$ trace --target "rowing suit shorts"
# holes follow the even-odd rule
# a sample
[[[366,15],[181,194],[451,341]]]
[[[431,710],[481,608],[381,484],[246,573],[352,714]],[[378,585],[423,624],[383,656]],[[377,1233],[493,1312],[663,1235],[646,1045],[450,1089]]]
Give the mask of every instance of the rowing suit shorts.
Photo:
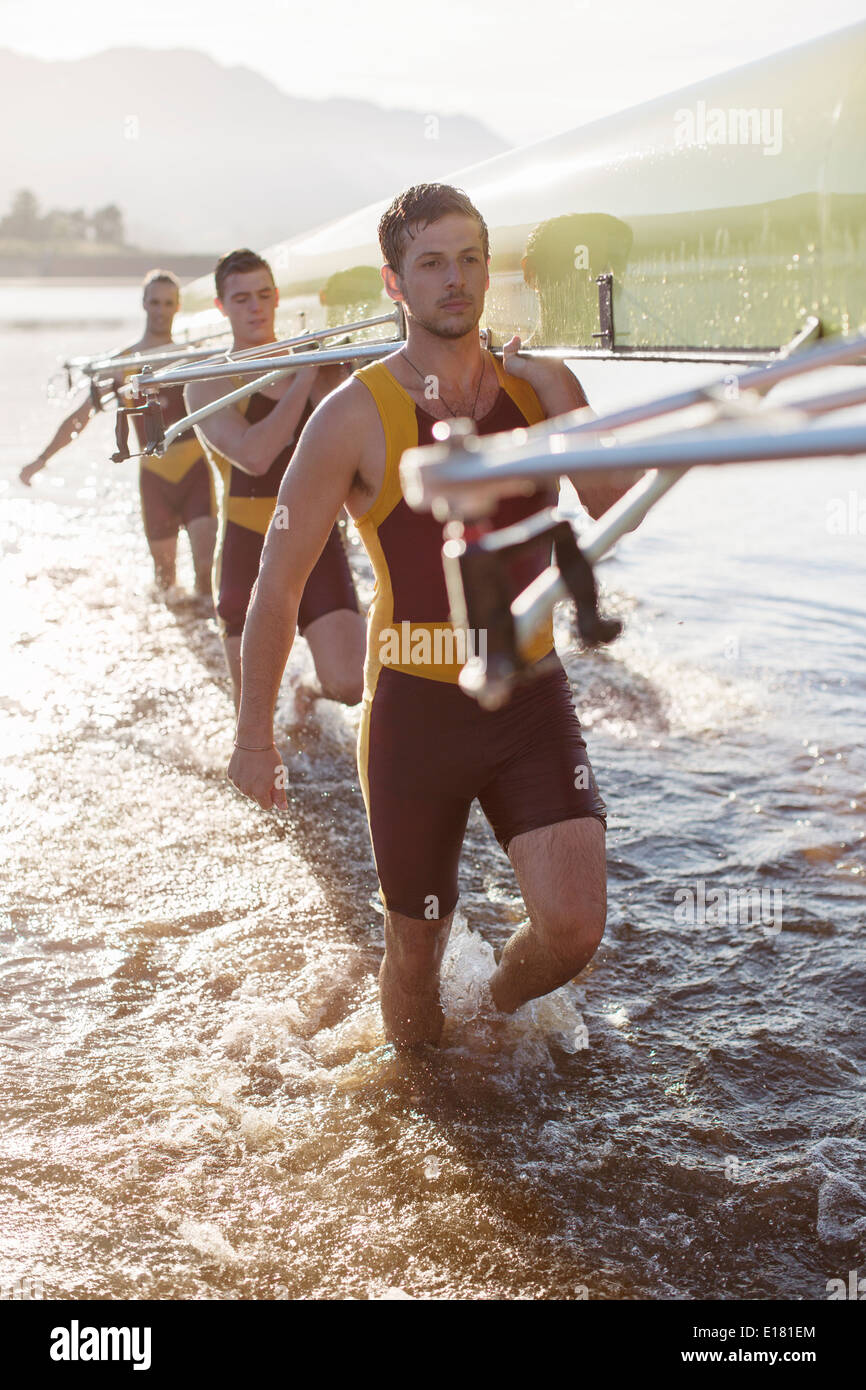
[[[201,518],[217,516],[212,474],[194,432],[191,428],[178,437],[167,449],[162,457],[147,455],[140,460],[139,483],[143,525],[147,539],[154,542],[176,539],[180,529]],[[182,386],[164,388],[159,395],[164,425],[169,426],[186,415]],[[141,448],[145,443],[144,425],[140,416],[132,416]]]
[[[433,420],[401,387],[384,363],[375,363],[354,374],[371,392],[383,422],[387,453],[384,483],[374,506],[356,523],[375,569],[377,588],[369,618],[364,701],[358,747],[359,767],[382,899],[389,909],[414,919],[442,919],[452,911],[458,899],[458,864],[471,806],[476,797],[504,851],[517,835],[568,820],[593,817],[606,826],[606,808],[596,785],[565,671],[554,652],[552,618],[534,642],[528,658],[545,672],[516,687],[509,703],[497,711],[485,710],[456,684],[467,651],[458,649],[451,624],[442,563],[442,525],[429,514],[412,512],[402,497],[398,473],[399,460],[406,448],[433,442]],[[477,424],[480,435],[522,427],[545,418],[535,393],[525,382],[509,376],[491,356],[501,387],[493,407]],[[491,521],[495,528],[510,525],[557,501],[550,491],[501,501]],[[550,564],[550,544],[544,540],[510,567],[515,594]]]
[[[308,402],[300,419],[294,440],[279,453],[266,474],[254,476],[237,467],[211,447],[208,452],[223,481],[222,533],[215,564],[216,614],[224,637],[239,637],[242,633],[253,587],[257,578],[264,539],[275,510],[280,483],[293,454],[297,438],[313,409]],[[358,603],[339,524],[335,523],[305,586],[298,613],[298,630],[302,636],[311,623],[331,612],[346,609],[358,613]],[[258,392],[239,404],[252,425],[268,415],[278,402]]]
[[[142,464],[139,477],[142,513],[145,535],[150,542],[176,538],[181,527],[187,528],[194,521],[215,516],[214,490],[211,471],[194,437],[189,443],[195,446],[196,456],[192,464],[174,481],[157,472],[149,464]],[[175,447],[183,447],[183,435],[165,455],[165,459]]]

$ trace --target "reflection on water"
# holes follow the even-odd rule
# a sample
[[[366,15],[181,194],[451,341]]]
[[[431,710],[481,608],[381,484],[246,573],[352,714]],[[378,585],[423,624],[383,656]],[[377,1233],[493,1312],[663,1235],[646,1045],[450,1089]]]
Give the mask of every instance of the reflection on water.
[[[6,279],[0,277],[0,331],[44,331],[55,328],[84,333],[101,332],[103,336],[95,350],[105,350],[105,332],[136,325],[136,315],[141,303],[141,285],[82,279],[70,284],[58,285],[50,280]],[[64,355],[70,354],[69,339],[64,338],[55,350]]]
[[[819,1297],[866,1254],[866,1192],[862,1172],[865,967],[855,939],[864,917],[863,537],[827,531],[827,502],[856,484],[850,465],[758,470],[687,480],[603,569],[607,608],[627,618],[627,635],[607,652],[578,656],[563,612],[557,627],[609,809],[610,917],[603,947],[580,981],[506,1020],[486,1014],[480,986],[522,910],[507,862],[475,812],[462,862],[462,901],[443,975],[449,1017],[443,1049],[405,1060],[384,1044],[375,991],[382,927],[353,751],[357,712],[322,703],[316,728],[297,723],[290,681],[310,668],[301,643],[280,700],[280,726],[290,751],[289,815],[265,817],[230,791],[223,775],[233,722],[216,633],[185,610],[154,604],[133,473],[109,464],[110,420],[98,420],[27,496],[11,479],[48,431],[41,381],[67,340],[51,332],[0,339],[7,405],[0,503],[5,572],[3,722],[6,911],[2,927],[4,1280],[41,1274],[48,1297],[384,1298]],[[727,915],[685,925],[675,918],[675,893],[702,884],[729,892],[762,886],[782,892],[782,930]],[[680,384],[667,377],[611,377],[595,366],[590,399]],[[366,599],[371,575],[357,545],[352,559]]]

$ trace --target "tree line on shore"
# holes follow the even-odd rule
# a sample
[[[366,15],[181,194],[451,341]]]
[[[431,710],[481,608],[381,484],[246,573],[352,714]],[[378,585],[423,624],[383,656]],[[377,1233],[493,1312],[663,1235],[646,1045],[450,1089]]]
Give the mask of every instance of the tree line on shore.
[[[126,247],[123,211],[115,203],[110,203],[89,213],[82,208],[69,209],[55,208],[42,212],[36,195],[30,189],[21,189],[13,195],[8,211],[0,221],[0,238],[28,242],[66,242],[70,243],[91,242],[101,245],[122,248]]]

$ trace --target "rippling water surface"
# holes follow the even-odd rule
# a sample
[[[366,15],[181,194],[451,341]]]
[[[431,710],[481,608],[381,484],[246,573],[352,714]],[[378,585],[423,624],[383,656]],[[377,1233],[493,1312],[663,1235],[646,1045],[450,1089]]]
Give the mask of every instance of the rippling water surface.
[[[422,1059],[399,1059],[384,1042],[375,997],[383,927],[354,759],[357,713],[320,702],[313,726],[295,718],[294,691],[311,669],[300,642],[280,695],[279,723],[290,751],[290,815],[268,818],[233,794],[223,777],[234,724],[216,631],[184,608],[154,601],[133,468],[110,464],[111,420],[100,419],[25,492],[14,478],[62,417],[43,389],[60,353],[96,351],[137,331],[136,290],[93,290],[89,311],[60,286],[37,302],[0,288],[0,516],[4,570],[2,970],[4,1281],[41,1276],[47,1296],[97,1298],[826,1298],[826,1283],[866,1260],[864,962],[866,534],[832,529],[833,504],[866,506],[864,465],[838,462],[691,475],[602,569],[607,605],[627,619],[627,635],[606,653],[579,655],[562,612],[557,633],[609,813],[610,924],[594,963],[576,983],[502,1021],[478,1012],[480,986],[522,910],[511,872],[479,813],[473,815],[462,861],[462,898],[442,985],[449,1015],[443,1048]],[[700,374],[632,366],[585,371],[591,400],[602,406],[673,388]],[[371,573],[356,539],[353,564],[366,599]]]

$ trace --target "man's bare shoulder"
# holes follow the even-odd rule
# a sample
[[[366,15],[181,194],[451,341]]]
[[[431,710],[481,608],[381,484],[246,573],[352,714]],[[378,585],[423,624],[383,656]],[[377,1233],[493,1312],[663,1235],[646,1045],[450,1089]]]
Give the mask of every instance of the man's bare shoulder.
[[[556,358],[540,357],[532,360],[527,369],[518,373],[533,387],[547,416],[551,417],[585,407],[588,403],[584,390],[578,378],[562,360]]]
[[[577,377],[567,365],[565,361],[554,357],[546,357],[537,359],[537,367],[543,379],[583,395],[583,390]]]
[[[323,440],[327,435],[339,436],[341,440],[352,437],[360,447],[366,431],[375,427],[378,420],[378,413],[372,394],[354,374],[335,389],[318,405],[305,430],[305,435],[312,433]]]

